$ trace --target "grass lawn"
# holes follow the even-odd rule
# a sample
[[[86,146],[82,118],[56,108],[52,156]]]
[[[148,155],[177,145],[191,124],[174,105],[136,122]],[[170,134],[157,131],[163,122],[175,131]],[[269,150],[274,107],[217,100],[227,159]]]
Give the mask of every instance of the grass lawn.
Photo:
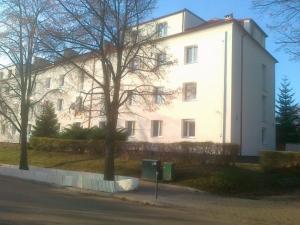
[[[192,187],[207,191],[224,195],[233,195],[247,197],[255,197],[267,195],[284,193],[300,187],[300,170],[267,173],[262,170],[259,164],[254,164],[240,163],[233,167],[221,167],[205,166],[197,164],[183,163],[175,165],[176,175],[176,180],[169,183]],[[57,168],[70,170],[94,172],[103,172],[104,164],[104,160],[95,156],[81,154],[35,151],[29,150],[29,164],[35,166],[51,168]],[[121,175],[125,175],[139,177],[141,173],[141,162],[136,160],[128,160],[116,159],[115,164],[116,174]],[[0,163],[7,164],[13,164],[17,165],[19,160],[19,150],[16,148],[2,147],[0,150]]]

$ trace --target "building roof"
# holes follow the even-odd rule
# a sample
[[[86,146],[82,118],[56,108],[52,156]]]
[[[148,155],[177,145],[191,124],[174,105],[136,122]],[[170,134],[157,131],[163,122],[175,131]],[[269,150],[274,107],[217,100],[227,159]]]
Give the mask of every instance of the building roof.
[[[233,18],[231,19],[216,19],[210,20],[198,26],[187,29],[184,31],[180,33],[175,34],[161,38],[160,40],[163,40],[179,36],[198,31],[207,29],[218,26],[231,23],[235,23],[246,35],[256,43],[259,48],[260,48],[265,52],[277,63],[278,63],[278,60],[269,52],[256,40],[254,39],[244,27],[241,22],[243,20],[238,20]]]
[[[204,19],[199,16],[188,9],[184,8],[184,9],[171,13],[155,18],[148,20],[145,21],[139,24],[140,25],[141,25],[152,22],[158,20],[162,19],[178,14],[182,13],[187,12],[191,14],[201,20],[205,22],[207,22]]]

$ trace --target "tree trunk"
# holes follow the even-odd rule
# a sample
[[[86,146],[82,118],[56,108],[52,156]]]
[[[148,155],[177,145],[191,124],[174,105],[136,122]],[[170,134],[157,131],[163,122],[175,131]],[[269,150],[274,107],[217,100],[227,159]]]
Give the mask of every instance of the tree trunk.
[[[115,172],[114,163],[114,158],[116,138],[116,134],[118,117],[118,111],[117,107],[112,107],[111,111],[107,114],[106,119],[107,117],[107,127],[105,145],[105,159],[104,176],[104,180],[113,181],[114,179]]]
[[[28,147],[27,140],[27,136],[28,118],[28,111],[27,106],[22,106],[21,111],[21,124],[20,143],[21,144],[20,151],[21,149],[19,168],[21,170],[29,170],[28,163],[27,149]]]
[[[108,131],[108,134],[105,143],[105,161],[104,176],[104,180],[114,181],[114,160],[115,142],[113,135],[114,136],[111,131]]]

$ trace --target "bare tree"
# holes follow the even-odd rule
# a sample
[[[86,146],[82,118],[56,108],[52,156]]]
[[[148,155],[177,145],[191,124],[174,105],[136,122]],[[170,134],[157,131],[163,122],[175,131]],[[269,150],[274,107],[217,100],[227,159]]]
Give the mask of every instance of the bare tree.
[[[159,80],[163,78],[164,71],[166,66],[172,63],[171,57],[167,56],[164,49],[157,46],[157,31],[155,23],[145,24],[139,25],[150,15],[156,4],[156,0],[83,0],[79,1],[67,0],[56,0],[53,6],[55,14],[47,15],[48,23],[45,27],[45,37],[43,37],[45,50],[49,53],[54,53],[63,58],[63,50],[67,47],[78,52],[81,57],[73,57],[66,59],[66,63],[70,64],[84,72],[84,75],[93,81],[93,88],[84,94],[88,95],[99,95],[102,100],[104,113],[106,118],[108,132],[106,136],[106,151],[104,177],[107,180],[114,180],[114,162],[115,138],[119,114],[129,100],[133,96],[137,96],[141,99],[148,101],[153,98],[153,94],[155,83]],[[160,95],[171,95],[173,91],[160,91]],[[98,62],[94,71],[92,64],[94,60]]]
[[[28,170],[27,147],[27,134],[29,110],[47,94],[45,94],[39,99],[33,99],[32,97],[39,72],[40,66],[45,66],[45,61],[41,60],[37,64],[33,64],[34,58],[39,55],[39,45],[38,41],[39,31],[39,24],[42,19],[41,16],[47,6],[47,0],[0,0],[0,56],[5,58],[9,61],[10,65],[5,65],[0,63],[0,70],[2,74],[8,74],[0,79],[0,116],[2,120],[10,124],[13,128],[19,132],[20,136],[21,151],[19,169]]]
[[[300,1],[296,0],[253,0],[253,5],[256,10],[264,15],[266,15],[270,18],[273,19],[273,23],[269,27],[279,33],[279,37],[277,43],[281,45],[289,54],[296,58],[300,57],[300,22],[299,24],[300,18]]]

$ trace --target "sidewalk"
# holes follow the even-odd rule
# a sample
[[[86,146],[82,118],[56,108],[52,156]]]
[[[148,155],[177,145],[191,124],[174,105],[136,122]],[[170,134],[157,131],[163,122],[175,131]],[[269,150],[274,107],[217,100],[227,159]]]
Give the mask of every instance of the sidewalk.
[[[141,202],[146,204],[162,206],[167,206],[167,205],[171,206],[192,207],[197,207],[200,201],[204,198],[208,201],[210,194],[206,192],[186,187],[177,186],[173,185],[159,183],[158,188],[158,198],[156,201],[155,194],[155,183],[153,182],[145,181],[141,180],[139,188],[135,191],[114,193],[113,196],[117,198],[124,199],[131,201]]]
[[[299,225],[300,217],[299,211],[300,207],[300,194],[296,193],[286,196],[270,197],[257,200],[228,197],[222,197],[205,192],[177,186],[163,184],[159,184],[159,189],[158,200],[155,200],[155,183],[141,181],[139,190],[125,193],[117,193],[113,194],[114,197],[130,201],[139,202],[146,204],[164,207],[171,207],[189,211],[198,215],[200,214],[205,218],[219,221],[223,224],[233,225],[237,224],[242,225]]]

